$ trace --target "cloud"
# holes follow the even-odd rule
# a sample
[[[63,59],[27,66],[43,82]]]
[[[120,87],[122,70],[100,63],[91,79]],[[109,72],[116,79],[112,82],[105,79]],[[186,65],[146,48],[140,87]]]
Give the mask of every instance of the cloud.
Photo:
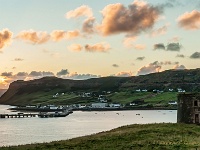
[[[80,51],[84,48],[79,44],[73,44],[67,47],[69,50],[76,51]]]
[[[94,27],[95,19],[94,17],[90,17],[88,18],[83,22],[82,29],[83,32],[90,34],[94,33],[95,31]]]
[[[122,77],[129,77],[134,75],[130,72],[120,72],[116,74],[113,76]]]
[[[141,44],[137,44],[133,46],[135,48],[133,49],[139,50],[143,50],[147,47],[145,45]]]
[[[85,5],[83,5],[79,7],[74,10],[72,10],[66,13],[66,18],[69,18],[67,19],[72,18],[77,18],[82,16],[91,17],[93,16],[93,14],[92,10],[89,6]]]
[[[57,72],[57,74],[56,75],[60,77],[60,76],[64,76],[70,73],[68,71],[67,69],[62,69],[61,71]]]
[[[162,43],[157,43],[159,44],[154,44],[154,50],[161,49],[161,50],[165,50],[165,45]]]
[[[15,58],[14,61],[23,61],[25,59],[19,58]]]
[[[187,30],[195,30],[200,29],[200,12],[196,10],[192,10],[194,11],[184,13],[184,14],[179,17],[178,18],[178,25],[183,28]]]
[[[194,53],[189,57],[192,59],[200,59],[200,52],[196,52]]]
[[[144,66],[138,70],[137,75],[143,75],[151,73],[159,72],[161,69],[163,65],[177,65],[180,63],[178,62],[174,62],[168,61],[160,62],[156,61],[152,63],[151,63],[146,66]]]
[[[1,76],[7,77],[11,77],[12,76],[12,72],[4,72],[0,74],[2,75]]]
[[[26,72],[19,72],[15,75],[18,77],[23,77],[28,76],[28,73]]]
[[[181,47],[182,46],[178,43],[169,43],[166,47],[167,50],[170,51],[180,51]]]
[[[85,46],[85,50],[89,52],[106,52],[110,49],[110,45],[106,43],[97,43],[93,45],[86,44]]]
[[[97,78],[102,77],[100,75],[86,74],[79,74],[76,72],[72,73],[71,73],[65,76],[64,78],[69,79],[80,80],[84,80],[92,78]]]
[[[180,41],[180,37],[176,36],[168,40],[171,42],[179,42]]]
[[[50,35],[49,34],[45,32],[41,32],[40,30],[40,32],[36,32],[36,31],[31,30],[29,31],[23,31],[18,34],[17,37],[19,39],[27,41],[33,44],[41,44],[45,43],[50,39]]]
[[[55,41],[59,41],[65,38],[66,34],[66,31],[60,30],[55,30],[51,32],[51,38]]]
[[[144,66],[138,70],[137,75],[143,75],[151,73],[159,72],[161,68],[162,67],[158,64],[156,63],[158,62],[153,62],[155,63],[151,63],[146,66]]]
[[[150,34],[151,37],[154,37],[160,35],[166,34],[169,24],[165,25],[164,26],[152,31]]]
[[[141,61],[145,59],[145,57],[138,57],[135,59]]]
[[[80,32],[77,30],[73,30],[75,31],[67,31],[66,36],[67,39],[72,39],[77,37],[80,36]]]
[[[187,68],[183,65],[177,65],[179,64],[175,65],[173,69],[178,70],[183,70]]]
[[[121,3],[107,5],[101,12],[103,16],[103,18],[102,22],[98,27],[99,31],[105,36],[113,34],[122,33],[131,33],[135,35],[142,32],[152,28],[155,23],[158,19],[159,17],[162,12],[161,8],[152,6],[142,1],[136,0],[127,8],[122,4],[119,4]]]
[[[181,54],[177,54],[176,58],[177,57],[182,58],[185,58],[185,55]]]
[[[33,71],[27,76],[32,77],[39,77],[50,76],[54,76],[54,73],[50,72],[42,71]]]
[[[117,68],[118,67],[120,66],[116,64],[113,64],[112,66]]]
[[[13,33],[7,29],[3,29],[5,30],[0,31],[0,53],[2,48],[3,49],[6,45],[7,47],[11,42],[12,37]]]
[[[160,44],[154,44],[154,50],[161,49],[161,50],[174,51],[180,51],[180,50],[182,46],[178,43],[168,43],[166,47],[163,43],[158,43]]]
[[[130,48],[134,46],[133,43],[134,42],[136,41],[137,37],[135,36],[131,37],[126,37],[123,41],[123,45],[128,48]]]

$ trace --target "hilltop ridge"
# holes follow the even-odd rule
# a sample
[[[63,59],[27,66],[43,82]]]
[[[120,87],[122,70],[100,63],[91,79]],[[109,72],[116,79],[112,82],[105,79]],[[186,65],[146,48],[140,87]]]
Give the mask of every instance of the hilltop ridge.
[[[52,95],[56,93],[85,92],[90,91],[94,92],[105,91],[114,91],[112,92],[121,91],[134,91],[138,89],[145,89],[151,91],[155,89],[164,90],[181,88],[189,92],[200,92],[200,68],[196,69],[184,70],[169,70],[157,73],[153,73],[146,75],[135,76],[129,77],[109,77],[95,78],[84,80],[77,80],[63,79],[55,77],[45,77],[38,79],[27,81],[18,80],[11,83],[8,90],[1,96],[0,101],[1,104],[17,105],[24,104],[36,104],[45,103],[45,101],[52,99]],[[75,103],[78,98],[77,96],[71,96],[70,101],[66,103]],[[54,102],[53,100],[50,102]]]

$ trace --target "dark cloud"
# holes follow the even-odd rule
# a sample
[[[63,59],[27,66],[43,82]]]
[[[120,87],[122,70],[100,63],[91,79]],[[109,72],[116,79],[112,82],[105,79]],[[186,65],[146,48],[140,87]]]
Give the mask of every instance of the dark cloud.
[[[161,49],[161,50],[165,50],[165,45],[162,43],[157,43],[159,44],[154,44],[154,50]]]
[[[181,47],[182,46],[178,43],[169,43],[166,47],[167,50],[170,51],[180,51]]]
[[[145,59],[145,57],[138,57],[135,59],[141,61]]]
[[[166,3],[161,4],[161,7],[166,8],[173,8],[179,6],[183,6],[183,4],[178,0],[167,0]]]
[[[88,18],[83,22],[82,29],[83,32],[88,33],[90,34],[95,32],[94,26],[95,20],[95,18],[93,17],[89,17],[91,18]]]
[[[177,57],[182,58],[185,58],[185,55],[181,54],[177,54],[176,58]]]
[[[60,76],[64,76],[70,73],[68,71],[67,69],[62,69],[61,71],[57,72],[57,74],[55,75]]]
[[[28,76],[28,73],[24,72],[19,72],[15,75],[19,77],[21,76],[25,77],[23,76]]]
[[[200,59],[200,52],[196,52],[194,53],[189,57],[192,59]]]
[[[39,72],[35,71],[33,71],[28,75],[32,77],[37,76],[42,76],[42,74],[39,70]]]
[[[75,73],[72,73],[66,76],[65,78],[77,80],[83,80],[93,78],[97,78],[102,77],[100,75],[86,74],[78,74],[77,72],[73,72]]]
[[[103,35],[109,35],[119,33],[124,33],[131,34],[135,35],[144,31],[146,31],[152,28],[162,13],[162,7],[159,7],[153,6],[142,1],[134,1],[130,6],[129,4],[128,8],[123,5],[124,4],[119,3],[107,5],[102,11],[103,19],[101,24],[98,28]]]
[[[159,44],[154,44],[154,50],[161,49],[161,50],[174,51],[180,51],[180,50],[182,46],[178,43],[170,43],[166,45],[168,46],[166,46],[162,43],[157,43]]]
[[[43,71],[42,74],[44,76],[54,76],[54,73],[52,72],[46,71],[48,72]]]
[[[11,77],[12,76],[12,72],[4,72],[0,74],[2,75],[1,76],[7,77]]]
[[[111,65],[114,67],[119,67],[119,65],[115,64]]]

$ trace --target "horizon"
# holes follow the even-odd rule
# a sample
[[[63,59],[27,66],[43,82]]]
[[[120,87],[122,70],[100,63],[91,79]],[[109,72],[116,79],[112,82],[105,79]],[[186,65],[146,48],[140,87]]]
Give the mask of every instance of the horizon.
[[[58,2],[51,0],[47,1],[21,0],[19,4],[17,0],[11,1],[1,0],[1,11],[0,16],[1,20],[0,29],[0,89],[7,89],[12,82],[18,80],[31,80],[41,78],[47,76],[53,76],[65,79],[82,80],[94,78],[114,76],[119,77],[126,77],[142,75],[170,70],[198,69],[200,61],[200,44],[198,40],[200,33],[200,2],[193,0],[189,1],[167,0],[160,2],[153,0],[125,0],[122,2],[118,0],[105,1],[96,3],[89,0],[84,1],[78,0],[72,3],[62,0]]]
[[[28,80],[16,80],[12,82],[19,81],[29,81],[41,79],[48,77],[52,77],[60,79],[75,80],[87,80],[92,79],[105,78],[110,77],[123,78],[132,77],[145,76],[143,75],[140,75],[136,76],[110,76],[98,77],[94,78],[80,79],[72,79],[74,78],[71,79],[65,78],[54,76],[44,76],[39,78],[35,78]],[[155,73],[159,73],[167,71],[178,71],[191,70],[195,70],[200,69],[200,68],[195,68],[197,69],[183,69],[185,70],[181,69],[182,70],[174,69],[164,70],[160,72],[156,72],[145,74],[146,75],[154,74]],[[8,90],[9,89],[9,85],[8,88],[6,88],[2,89],[4,88],[0,88],[0,90]]]

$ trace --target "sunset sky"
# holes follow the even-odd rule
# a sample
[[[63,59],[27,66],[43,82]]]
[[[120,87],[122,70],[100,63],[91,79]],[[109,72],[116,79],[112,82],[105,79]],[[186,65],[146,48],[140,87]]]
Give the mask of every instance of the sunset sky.
[[[0,61],[0,89],[7,89],[10,83],[16,80],[29,80],[39,78],[46,76],[54,76],[69,79],[84,79],[108,76],[134,76],[172,69],[192,69],[199,68],[200,60],[200,0],[148,0],[144,1],[136,0],[125,0],[121,1],[117,0],[105,0],[101,1],[89,0],[76,0],[72,1],[66,0],[61,0],[57,1],[53,0],[14,0],[10,1],[6,0],[0,0]]]

